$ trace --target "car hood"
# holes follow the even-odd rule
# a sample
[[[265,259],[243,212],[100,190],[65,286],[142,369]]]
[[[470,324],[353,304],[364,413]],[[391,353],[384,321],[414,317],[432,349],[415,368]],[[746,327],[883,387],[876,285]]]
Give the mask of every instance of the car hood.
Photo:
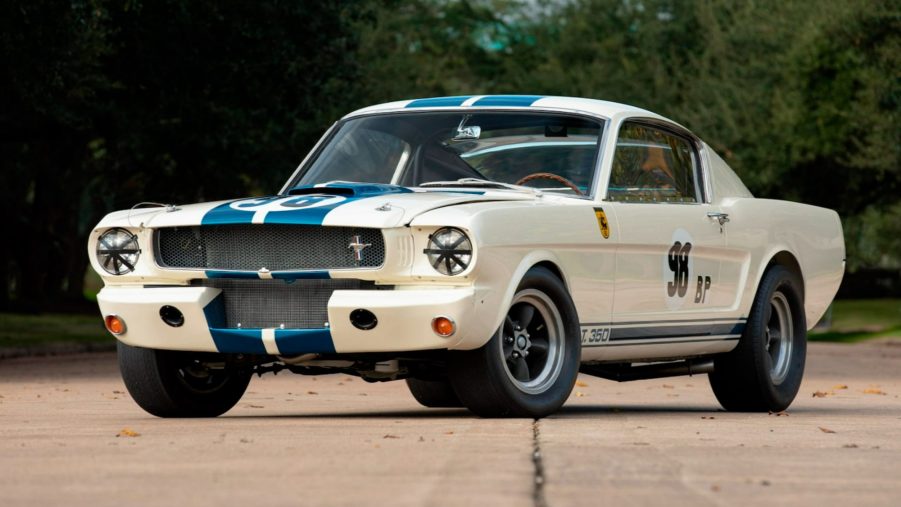
[[[202,225],[265,224],[319,225],[383,228],[399,227],[410,223],[417,215],[439,208],[475,202],[534,200],[537,194],[525,191],[489,189],[410,188],[388,185],[342,183],[292,189],[288,195],[249,198],[185,205],[127,210],[108,214],[97,227],[169,227]]]

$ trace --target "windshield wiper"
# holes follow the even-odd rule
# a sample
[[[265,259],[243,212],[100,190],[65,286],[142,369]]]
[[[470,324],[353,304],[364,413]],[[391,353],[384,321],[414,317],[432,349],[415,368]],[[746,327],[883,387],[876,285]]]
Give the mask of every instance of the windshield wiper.
[[[454,181],[439,181],[423,183],[418,186],[423,187],[481,187],[498,188],[530,193],[537,196],[543,195],[541,190],[530,187],[523,186],[488,180],[476,178],[462,178]]]

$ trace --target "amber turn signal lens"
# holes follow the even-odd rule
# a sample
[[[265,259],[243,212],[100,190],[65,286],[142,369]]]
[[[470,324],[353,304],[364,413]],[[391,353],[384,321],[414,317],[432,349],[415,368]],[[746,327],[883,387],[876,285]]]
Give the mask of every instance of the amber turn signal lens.
[[[452,336],[456,330],[455,322],[448,317],[440,316],[434,318],[431,323],[433,331],[438,335],[442,337],[447,337]]]
[[[124,333],[126,329],[125,321],[119,317],[115,315],[109,315],[105,317],[105,326],[109,332],[115,335],[120,335]]]

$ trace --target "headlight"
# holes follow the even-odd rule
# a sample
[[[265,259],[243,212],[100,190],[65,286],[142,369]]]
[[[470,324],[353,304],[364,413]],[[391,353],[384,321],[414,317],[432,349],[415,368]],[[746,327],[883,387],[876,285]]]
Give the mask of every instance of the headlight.
[[[103,233],[98,240],[96,255],[101,267],[107,272],[114,275],[124,275],[134,270],[140,254],[137,236],[122,228],[114,228]]]
[[[468,237],[460,230],[453,228],[442,228],[429,236],[428,248],[423,251],[427,256],[432,267],[442,274],[452,276],[463,272],[470,264],[472,257],[472,244]]]

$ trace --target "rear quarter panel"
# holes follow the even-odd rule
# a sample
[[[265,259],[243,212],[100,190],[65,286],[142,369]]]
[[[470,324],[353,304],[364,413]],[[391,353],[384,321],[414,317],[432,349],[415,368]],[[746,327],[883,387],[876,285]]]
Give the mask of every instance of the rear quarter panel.
[[[803,280],[805,296],[804,305],[808,329],[812,328],[822,316],[834,298],[844,274],[845,252],[842,229],[838,214],[832,210],[793,202],[752,198],[727,198],[722,201],[723,210],[729,214],[730,222],[726,225],[727,245],[743,258],[738,275],[742,286],[740,290],[738,303],[742,314],[748,315],[759,283],[768,265],[778,253],[784,251],[790,253],[798,262]]]

